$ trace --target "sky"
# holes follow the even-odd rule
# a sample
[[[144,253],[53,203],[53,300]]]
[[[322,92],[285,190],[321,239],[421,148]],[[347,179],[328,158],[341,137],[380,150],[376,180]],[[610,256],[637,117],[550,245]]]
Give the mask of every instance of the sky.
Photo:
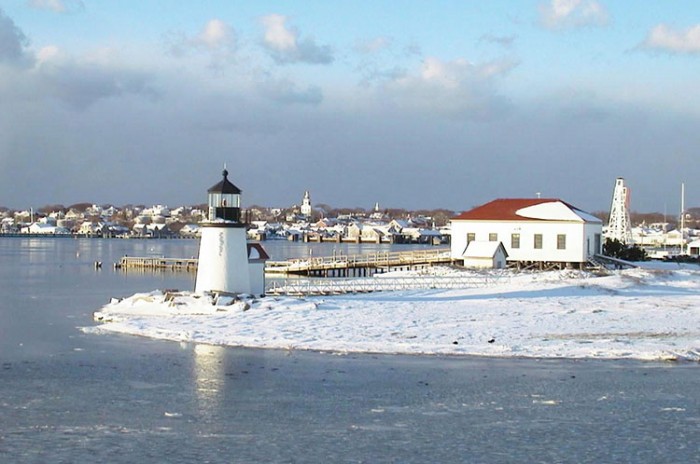
[[[608,0],[474,0],[270,1],[204,0],[196,2],[125,0],[0,0],[0,206],[23,209],[51,204],[95,203],[188,205],[206,202],[206,189],[219,181],[225,163],[232,181],[243,190],[242,204],[283,207],[300,203],[305,190],[310,191],[313,204],[364,208],[449,209],[459,212],[498,198],[557,197],[588,211],[609,210],[616,177],[623,177],[631,190],[631,209],[640,212],[679,213],[681,184],[685,182],[686,206],[700,206],[700,164],[696,151],[700,150],[700,3],[695,0],[616,1]]]

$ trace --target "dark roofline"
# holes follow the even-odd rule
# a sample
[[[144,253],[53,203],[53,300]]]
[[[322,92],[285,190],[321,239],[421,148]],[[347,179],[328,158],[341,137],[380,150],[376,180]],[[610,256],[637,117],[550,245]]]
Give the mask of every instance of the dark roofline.
[[[211,187],[206,191],[209,193],[236,194],[241,194],[242,191],[227,179],[228,172],[225,168],[222,174],[223,174],[223,180]]]
[[[260,243],[254,243],[247,243],[247,253],[249,261],[265,261],[270,259],[270,257],[266,251]],[[254,248],[258,252],[259,257],[251,259],[251,252]]]

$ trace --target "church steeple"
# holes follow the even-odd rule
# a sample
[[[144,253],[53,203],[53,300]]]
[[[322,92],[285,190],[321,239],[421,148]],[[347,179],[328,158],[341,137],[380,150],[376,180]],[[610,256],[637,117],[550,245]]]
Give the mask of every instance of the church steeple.
[[[302,200],[302,204],[300,210],[301,214],[306,217],[310,217],[312,213],[312,208],[310,196],[309,191],[305,191],[305,192],[304,196]]]

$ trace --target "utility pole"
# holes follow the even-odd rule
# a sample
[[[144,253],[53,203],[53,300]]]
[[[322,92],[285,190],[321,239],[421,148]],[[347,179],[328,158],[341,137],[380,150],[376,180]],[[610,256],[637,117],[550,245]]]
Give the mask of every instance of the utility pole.
[[[685,187],[684,183],[681,183],[681,207],[680,230],[681,239],[680,250],[681,255],[685,254],[685,239],[684,235],[685,223],[685,208],[684,204],[685,192]]]

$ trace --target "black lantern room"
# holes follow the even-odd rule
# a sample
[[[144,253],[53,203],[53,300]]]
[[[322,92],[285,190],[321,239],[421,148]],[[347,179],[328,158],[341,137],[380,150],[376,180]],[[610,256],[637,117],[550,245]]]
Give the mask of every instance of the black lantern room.
[[[208,189],[208,193],[209,221],[224,220],[237,222],[241,223],[240,198],[241,190],[228,180],[228,172],[224,167],[223,174],[223,180]]]

